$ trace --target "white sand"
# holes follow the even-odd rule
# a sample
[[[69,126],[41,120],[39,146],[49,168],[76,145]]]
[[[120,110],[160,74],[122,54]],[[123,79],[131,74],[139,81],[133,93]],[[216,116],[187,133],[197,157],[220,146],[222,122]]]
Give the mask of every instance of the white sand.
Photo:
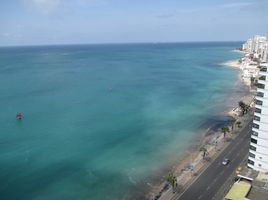
[[[231,67],[240,68],[240,64],[239,60],[230,60],[228,61],[227,61],[223,63],[222,64],[222,65]]]

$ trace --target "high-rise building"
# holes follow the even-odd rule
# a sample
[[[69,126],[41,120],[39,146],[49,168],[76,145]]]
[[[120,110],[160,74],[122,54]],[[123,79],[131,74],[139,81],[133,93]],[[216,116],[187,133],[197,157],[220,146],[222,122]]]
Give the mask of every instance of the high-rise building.
[[[264,64],[260,64],[261,68],[259,73],[259,77],[257,89],[256,102],[254,115],[253,122],[252,133],[251,137],[249,154],[248,163],[248,167],[252,168],[258,171],[268,172],[268,72],[267,67],[268,69],[268,64],[266,63]]]

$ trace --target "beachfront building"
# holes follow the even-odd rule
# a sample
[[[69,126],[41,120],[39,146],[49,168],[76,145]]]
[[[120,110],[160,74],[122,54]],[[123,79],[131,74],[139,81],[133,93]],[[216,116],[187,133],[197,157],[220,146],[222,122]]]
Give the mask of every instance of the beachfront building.
[[[252,38],[248,39],[244,44],[243,43],[242,50],[248,53],[251,53],[252,52],[253,40],[253,39]]]
[[[259,73],[259,69],[257,65],[249,65],[243,69],[242,78],[251,78],[251,77],[255,78],[257,77]]]
[[[268,45],[268,36],[263,36],[257,35],[247,40],[242,46],[242,50],[249,54],[252,54],[253,58],[258,59],[260,59],[261,62],[267,62]]]
[[[268,41],[267,41],[263,43],[262,46],[261,50],[260,51],[261,62],[268,62]]]
[[[268,172],[268,73],[267,69],[268,67],[268,63],[261,63],[260,66],[259,78],[258,80],[256,100],[252,131],[249,153],[248,163],[248,167],[258,171]]]

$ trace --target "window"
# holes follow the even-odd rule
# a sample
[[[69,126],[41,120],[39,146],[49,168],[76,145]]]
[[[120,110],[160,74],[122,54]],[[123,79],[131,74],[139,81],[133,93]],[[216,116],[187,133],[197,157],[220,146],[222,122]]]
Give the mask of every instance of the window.
[[[263,165],[259,164],[257,165],[260,167]]]
[[[251,138],[251,142],[255,144],[257,144],[257,140],[253,138]]]
[[[254,131],[252,133],[253,136],[258,136],[258,133]]]
[[[258,79],[261,80],[266,80],[266,76],[262,76]]]
[[[253,161],[249,159],[248,158],[248,163],[252,165],[254,165],[254,161]]]
[[[255,158],[255,154],[254,154],[250,152],[249,153],[249,157]]]
[[[256,96],[260,97],[264,97],[264,93],[262,92],[258,92]]]
[[[255,147],[251,145],[250,146],[250,150],[256,151],[256,147]]]
[[[258,83],[257,88],[264,89],[265,89],[265,85],[263,84]]]
[[[264,67],[260,69],[260,71],[265,72],[267,72],[267,68],[265,67]]]
[[[253,124],[253,128],[259,129],[259,125],[254,123]]]
[[[255,108],[255,112],[257,113],[261,113],[261,109],[257,108]]]
[[[259,100],[256,100],[256,105],[263,105],[263,102]]]
[[[259,121],[260,121],[260,117],[256,116],[254,116],[254,120]]]

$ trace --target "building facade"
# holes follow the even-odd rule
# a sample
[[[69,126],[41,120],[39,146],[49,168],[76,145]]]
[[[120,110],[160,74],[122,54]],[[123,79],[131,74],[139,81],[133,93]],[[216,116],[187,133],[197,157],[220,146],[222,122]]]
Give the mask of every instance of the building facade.
[[[253,54],[254,58],[256,58],[260,59],[261,62],[268,62],[268,36],[263,36],[257,35],[247,40],[242,46],[242,50],[246,52],[246,53]]]
[[[248,167],[252,168],[258,171],[268,172],[268,68],[268,63],[264,64],[260,64],[261,69],[260,69],[257,89],[256,102],[254,115],[253,122],[252,132],[250,144],[248,163]]]

